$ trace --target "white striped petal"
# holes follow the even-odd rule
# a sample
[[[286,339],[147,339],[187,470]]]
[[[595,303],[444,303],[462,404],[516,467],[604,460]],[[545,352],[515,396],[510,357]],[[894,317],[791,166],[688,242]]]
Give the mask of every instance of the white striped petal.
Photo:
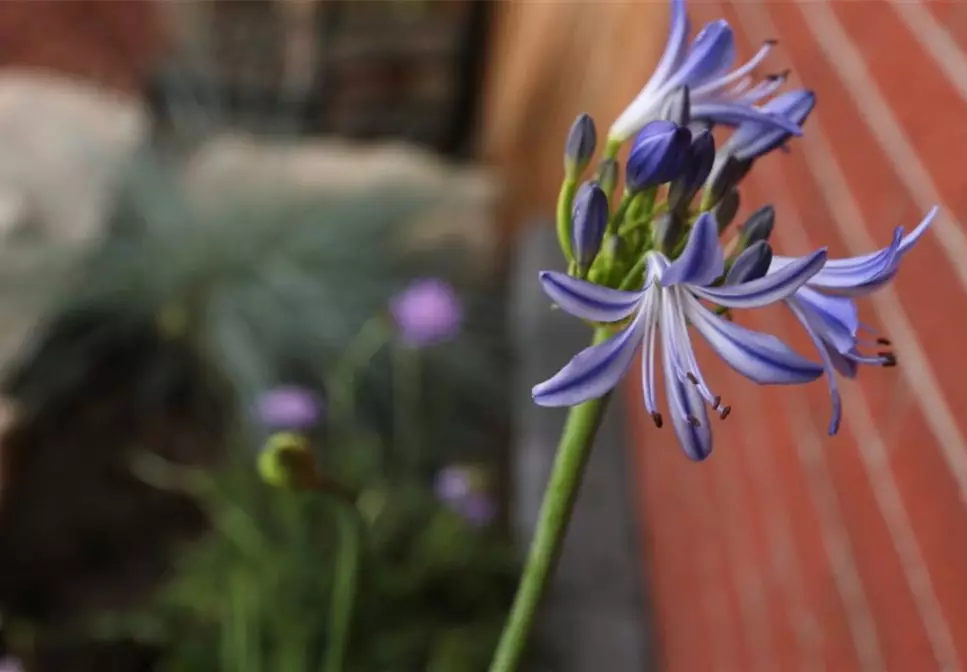
[[[695,385],[680,376],[676,362],[678,357],[675,338],[670,332],[668,321],[664,317],[661,321],[662,327],[662,357],[664,369],[665,384],[671,420],[680,444],[688,457],[695,461],[701,461],[708,457],[712,450],[713,440],[705,404]]]
[[[588,347],[580,352],[554,376],[533,387],[532,392],[535,403],[541,406],[551,407],[572,406],[603,396],[614,388],[625,374],[636,353],[641,340],[644,323],[644,313],[640,312],[629,326],[605,342]]]
[[[709,213],[702,213],[692,228],[685,247],[680,256],[661,272],[661,281],[662,287],[669,287],[678,284],[698,285],[702,286],[710,284],[723,275],[724,269],[724,254],[718,236],[717,225],[713,216]]]
[[[689,289],[696,295],[722,306],[732,308],[756,308],[765,306],[788,297],[809,281],[822,267],[826,260],[826,249],[823,248],[807,256],[799,258],[784,267],[761,278],[740,284],[717,287],[705,287],[690,285]]]
[[[758,384],[800,384],[814,380],[824,373],[822,367],[799,355],[774,336],[750,330],[728,321],[713,314],[692,297],[687,297],[684,302],[687,317],[724,361],[741,374]]]
[[[643,291],[633,292],[622,291],[598,285],[554,271],[542,271],[539,276],[542,287],[551,300],[561,308],[573,316],[590,321],[607,323],[620,321],[631,315],[639,306],[643,295]]]

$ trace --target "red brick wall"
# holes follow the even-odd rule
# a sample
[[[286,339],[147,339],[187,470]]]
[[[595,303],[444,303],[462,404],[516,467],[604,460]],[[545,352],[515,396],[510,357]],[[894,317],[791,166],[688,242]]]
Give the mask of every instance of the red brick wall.
[[[943,216],[913,252],[892,288],[863,303],[862,318],[892,338],[901,363],[897,369],[864,370],[858,382],[844,384],[845,419],[838,437],[826,436],[829,401],[823,382],[800,388],[760,388],[746,382],[707,355],[708,371],[734,409],[729,419],[716,424],[716,453],[703,465],[690,464],[680,453],[669,430],[656,430],[634,403],[634,451],[639,458],[640,504],[664,670],[895,670],[899,672],[964,669],[967,662],[967,400],[963,379],[967,372],[967,237],[959,218],[967,217],[967,172],[962,168],[967,142],[967,6],[960,2],[764,2],[737,0],[730,2],[691,2],[693,25],[724,15],[736,29],[746,53],[766,37],[780,38],[774,68],[793,67],[795,81],[817,89],[819,105],[791,154],[768,157],[753,173],[743,194],[747,211],[771,200],[779,212],[774,240],[785,252],[798,253],[826,244],[834,256],[871,250],[887,242],[895,225],[914,226],[933,202],[943,206]],[[799,328],[779,311],[747,316],[745,324],[782,335],[805,353],[810,348]],[[637,399],[639,380],[628,383]]]
[[[79,77],[121,90],[132,91],[140,90],[148,73],[162,53],[165,41],[165,26],[158,0],[3,0],[0,4],[0,67],[34,67]]]

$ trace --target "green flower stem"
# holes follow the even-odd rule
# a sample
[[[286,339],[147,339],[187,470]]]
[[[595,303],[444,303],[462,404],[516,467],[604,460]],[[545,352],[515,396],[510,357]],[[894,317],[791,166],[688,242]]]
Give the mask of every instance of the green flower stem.
[[[588,457],[610,396],[606,395],[571,408],[562,434],[548,486],[545,493],[534,535],[515,599],[490,668],[490,672],[516,672],[522,660],[534,623],[537,610],[556,564],[567,529]],[[605,328],[599,328],[595,331],[593,343],[598,344],[610,337],[611,333]]]
[[[556,219],[556,228],[560,247],[569,263],[574,260],[571,238],[571,212],[574,198],[577,188],[577,181],[573,178],[565,178],[562,185],[557,204]]]
[[[624,222],[627,213],[634,196],[626,191],[617,207],[612,215],[607,228],[608,234],[617,235],[619,230],[620,225]]]
[[[361,528],[357,510],[341,502],[336,502],[338,541],[336,552],[326,655],[323,670],[327,672],[343,672],[348,645],[356,593],[357,576],[360,552]]]
[[[612,159],[616,158],[622,144],[622,142],[609,137],[606,142],[605,155],[604,153],[605,158]]]

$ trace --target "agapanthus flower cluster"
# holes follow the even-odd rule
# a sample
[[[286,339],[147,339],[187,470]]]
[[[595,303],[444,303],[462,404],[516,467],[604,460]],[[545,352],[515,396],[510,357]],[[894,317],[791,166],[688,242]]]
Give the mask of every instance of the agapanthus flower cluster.
[[[535,403],[546,406],[572,406],[610,393],[641,351],[643,402],[658,428],[668,419],[689,458],[704,460],[713,448],[710,413],[726,419],[732,409],[701,371],[690,336],[697,331],[727,364],[753,382],[765,385],[803,384],[826,376],[833,404],[829,434],[836,434],[841,414],[837,376],[855,377],[860,364],[893,367],[897,360],[888,341],[860,323],[854,299],[880,288],[895,276],[902,258],[925,232],[936,214],[935,207],[908,236],[900,227],[886,248],[863,256],[829,260],[824,247],[793,258],[775,255],[769,240],[777,218],[773,206],[763,204],[739,226],[732,226],[740,207],[739,186],[758,159],[798,136],[817,99],[807,88],[779,92],[789,73],[755,75],[774,43],[768,41],[746,62],[737,67],[734,34],[724,19],[710,23],[688,42],[689,25],[684,0],[671,0],[671,27],[666,48],[651,79],[609,130],[605,152],[591,180],[580,182],[596,150],[597,133],[592,119],[584,114],[574,123],[565,147],[565,177],[558,206],[558,234],[569,272],[543,271],[539,277],[545,293],[564,311],[611,332],[610,338],[581,351],[552,378],[533,387]],[[741,310],[758,308],[783,303],[800,322],[817,349],[809,358],[800,354],[772,335],[751,330],[734,322]],[[662,372],[668,407],[664,412],[656,399],[656,377]],[[715,126],[734,129],[717,149],[711,131]],[[623,171],[616,158],[626,141],[631,142]],[[618,175],[623,172],[623,191],[617,191]]]

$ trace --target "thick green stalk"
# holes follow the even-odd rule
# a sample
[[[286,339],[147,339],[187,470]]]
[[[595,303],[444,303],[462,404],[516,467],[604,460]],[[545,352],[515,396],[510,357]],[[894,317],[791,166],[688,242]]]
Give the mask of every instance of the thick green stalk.
[[[557,562],[590,451],[610,395],[571,408],[564,428],[530,548],[514,602],[490,668],[490,672],[516,672],[525,652],[538,608]],[[594,334],[594,343],[604,342],[611,334],[605,329],[599,328]]]
[[[360,550],[360,539],[361,531],[359,518],[356,510],[342,502],[337,502],[338,545],[336,551],[334,578],[330,608],[329,633],[324,668],[324,672],[343,672],[348,645],[354,606]]]

